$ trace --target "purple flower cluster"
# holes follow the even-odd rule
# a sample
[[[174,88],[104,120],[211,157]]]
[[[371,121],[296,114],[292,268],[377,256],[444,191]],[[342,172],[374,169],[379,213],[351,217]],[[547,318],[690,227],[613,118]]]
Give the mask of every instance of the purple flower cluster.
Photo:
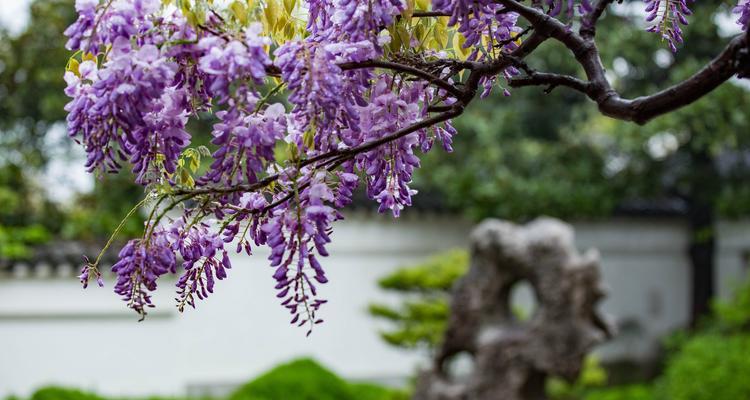
[[[119,38],[124,38],[128,40],[137,35],[145,32],[154,26],[150,19],[151,15],[159,9],[160,5],[159,0],[121,0],[109,1],[102,5],[99,4],[99,0],[76,0],[75,6],[79,16],[76,22],[66,29],[65,34],[69,39],[66,46],[69,50],[80,50],[86,53],[97,54],[100,48],[113,43]]]
[[[296,106],[303,112],[315,115],[321,112],[325,112],[329,118],[334,118],[336,112],[340,107],[342,102],[340,96],[342,88],[342,71],[334,61],[334,55],[330,53],[319,43],[311,42],[291,41],[281,46],[275,52],[275,64],[281,70],[282,78],[290,91],[289,101]]]
[[[213,127],[213,138],[212,143],[218,147],[217,151],[213,153],[214,162],[208,172],[201,178],[201,182],[210,183],[221,183],[228,186],[244,183],[255,183],[259,174],[263,172],[267,163],[274,160],[274,147],[277,141],[283,138],[286,127],[286,114],[283,104],[277,103],[266,108],[262,114],[252,112],[252,108],[231,107],[227,110],[220,111],[215,114],[220,120]],[[249,106],[255,107],[255,101],[251,100]]]
[[[646,4],[646,21],[653,24],[647,30],[661,35],[662,39],[667,41],[670,48],[673,52],[677,51],[677,45],[683,42],[681,25],[689,25],[686,16],[693,14],[687,5],[687,0],[644,0]]]
[[[750,27],[750,0],[739,0],[738,5],[731,11],[734,13],[739,15],[737,23],[742,26],[746,32]]]
[[[243,194],[239,200],[238,204],[243,211],[230,210],[228,213],[234,216],[233,222],[226,225],[223,234],[225,242],[230,242],[236,239],[237,243],[236,252],[240,253],[244,250],[247,255],[252,255],[252,244],[258,246],[266,244],[267,237],[261,228],[267,221],[266,211],[269,204],[264,195],[258,192],[249,192]],[[246,225],[242,229],[242,223]]]
[[[339,26],[342,31],[348,35],[351,41],[370,40],[377,36],[378,32],[385,27],[393,23],[394,17],[400,13],[405,7],[405,2],[402,0],[338,0],[335,5],[335,11],[332,17],[333,22]]]
[[[287,308],[292,316],[290,323],[300,326],[308,324],[310,334],[313,326],[323,321],[316,317],[316,313],[325,300],[317,298],[317,285],[329,282],[316,256],[327,256],[326,244],[330,243],[331,223],[343,217],[329,204],[340,201],[328,185],[325,172],[317,172],[314,176],[305,178],[305,188],[296,187],[297,199],[293,207],[277,208],[273,211],[272,216],[261,228],[265,236],[266,243],[271,249],[270,264],[275,270],[273,277],[276,281],[277,297],[281,299],[283,306]],[[347,187],[351,189],[351,183],[344,183]],[[293,186],[299,182],[291,182]],[[344,179],[351,180],[351,176]]]
[[[351,100],[347,95],[345,78],[340,68],[336,65],[335,56],[319,43],[309,41],[307,42],[288,42],[277,49],[275,53],[275,64],[281,71],[281,75],[290,93],[288,100],[294,105],[292,123],[293,140],[300,148],[311,147],[323,152],[330,149],[335,135],[315,133],[319,132],[330,133],[334,131],[339,117],[345,118],[350,121],[356,117]],[[314,140],[305,140],[305,134]]]
[[[235,24],[232,16],[208,12],[201,22],[189,21],[180,8],[160,7],[160,0],[77,0],[78,19],[67,31],[69,48],[76,51],[76,61],[65,75],[69,134],[86,148],[88,170],[118,170],[122,161],[130,162],[138,180],[157,200],[142,239],[128,241],[112,271],[117,275],[115,290],[134,309],[144,316],[159,277],[168,273],[179,274],[176,299],[180,310],[210,295],[231,266],[227,244],[250,254],[257,245],[271,248],[270,262],[280,303],[290,311],[292,323],[311,328],[322,320],[315,314],[326,301],[318,297],[319,287],[329,280],[319,260],[328,254],[333,222],[343,218],[340,210],[350,204],[361,179],[369,197],[379,203],[379,210],[398,216],[417,191],[411,188],[412,175],[420,163],[417,151],[428,152],[437,140],[449,152],[455,131],[449,123],[395,136],[398,132],[430,117],[429,105],[449,106],[456,102],[455,96],[424,81],[373,68],[352,68],[350,64],[382,58],[386,41],[383,32],[407,6],[403,0],[308,0],[309,36],[277,44],[273,59],[268,53],[272,41],[262,35],[260,23]],[[491,59],[516,48],[516,16],[490,0],[436,0],[434,6],[452,10],[451,22],[465,37],[471,60]],[[217,119],[212,130],[211,149],[190,148],[191,137],[185,129],[189,119],[200,112],[211,112]],[[281,80],[273,84],[287,89],[291,111],[273,101],[269,75]],[[84,285],[100,276],[97,265],[88,263],[79,276]],[[451,84],[454,73],[447,67],[436,74]],[[195,154],[212,159],[204,171]],[[175,205],[183,204],[182,215],[174,219]],[[356,146],[368,146],[367,152],[351,152]],[[335,158],[312,160],[324,154],[335,154]],[[181,179],[184,173],[195,174],[195,179]],[[489,89],[495,78],[488,78],[483,82]],[[385,141],[386,145],[370,146],[376,141]]]
[[[419,133],[415,132],[407,135],[384,146],[370,151],[359,157],[358,162],[367,177],[367,194],[380,204],[379,211],[391,210],[394,216],[398,217],[405,206],[411,205],[411,196],[417,192],[409,187],[414,169],[420,166],[419,158],[414,154],[414,148],[419,146]],[[387,76],[382,76],[373,89],[370,103],[361,108],[360,129],[374,138],[382,138],[420,119],[420,108],[413,95],[424,89],[421,85],[410,86],[402,81],[396,82]],[[391,83],[401,85],[398,94],[391,89]]]
[[[84,289],[88,287],[89,281],[93,278],[95,279],[99,287],[104,287],[104,282],[101,273],[95,265],[89,261],[88,257],[84,256],[84,265],[81,270],[81,273],[78,277]]]
[[[257,84],[262,84],[266,74],[266,67],[272,64],[264,48],[271,43],[268,38],[261,37],[262,27],[259,23],[254,23],[244,31],[244,41],[234,40],[228,41],[224,38],[213,36],[202,38],[197,47],[205,53],[199,60],[199,70],[206,75],[206,83],[210,94],[217,97],[220,102],[224,102],[230,94],[230,84],[234,82],[241,82],[246,79],[251,80]]]
[[[87,167],[90,171],[95,169],[118,170],[120,160],[131,160],[139,183],[148,183],[153,180],[151,167],[158,155],[164,156],[163,166],[168,173],[173,173],[178,155],[188,143],[190,137],[184,130],[187,119],[188,98],[180,89],[169,86],[175,76],[176,65],[163,56],[155,45],[147,45],[134,49],[126,38],[118,37],[112,47],[108,60],[100,70],[93,61],[84,61],[79,68],[79,77],[70,71],[66,73],[67,88],[66,93],[73,99],[66,106],[69,134],[84,145],[88,155]]]
[[[308,0],[309,17],[308,26],[314,37],[320,37],[331,42],[355,42],[365,40],[377,44],[377,36],[382,29],[392,24],[395,18],[405,7],[405,1],[401,0]]]
[[[162,229],[153,233],[148,239],[137,239],[129,241],[120,252],[118,262],[112,266],[112,270],[117,276],[114,291],[126,301],[129,307],[136,311],[143,317],[146,313],[146,309],[153,306],[149,292],[155,291],[157,287],[157,279],[168,272],[176,273],[176,258],[172,246],[172,241],[167,232]]]
[[[195,298],[204,299],[208,297],[209,293],[213,293],[216,279],[221,280],[227,277],[226,270],[231,268],[231,263],[228,256],[228,252],[224,249],[224,241],[219,234],[212,232],[206,223],[187,224],[186,219],[182,218],[174,223],[170,228],[171,234],[178,239],[174,243],[175,250],[182,256],[184,270],[176,285],[178,289],[177,294],[178,310],[183,311],[186,304],[195,308]]]
[[[458,26],[458,32],[466,39],[462,47],[472,49],[468,57],[469,60],[478,60],[482,61],[500,56],[502,53],[513,51],[517,46],[514,38],[521,30],[517,25],[518,14],[511,12],[506,12],[501,4],[491,0],[480,0],[476,1],[462,0],[439,0],[433,2],[433,9],[441,11],[452,12],[448,26]],[[484,88],[482,97],[488,96],[496,80],[495,76],[483,78],[481,83]],[[508,67],[501,74],[507,79],[519,72],[513,67]],[[486,39],[488,43],[487,47],[483,44]]]

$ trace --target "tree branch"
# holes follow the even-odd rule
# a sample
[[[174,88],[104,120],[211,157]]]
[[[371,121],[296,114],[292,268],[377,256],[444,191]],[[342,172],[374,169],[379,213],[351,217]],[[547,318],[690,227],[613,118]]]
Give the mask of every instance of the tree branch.
[[[380,68],[387,69],[412,75],[422,79],[443,89],[457,98],[463,95],[462,91],[453,85],[443,79],[417,68],[411,66],[390,61],[370,60],[369,61],[359,62],[342,63],[337,65],[343,70],[350,70],[368,68]]]
[[[748,56],[748,35],[743,33],[731,40],[720,54],[695,74],[684,81],[653,94],[632,99],[624,99],[611,86],[605,76],[605,71],[596,45],[593,39],[588,40],[576,33],[560,21],[535,8],[524,5],[514,0],[496,0],[510,10],[516,12],[531,23],[537,33],[556,39],[568,48],[582,67],[589,81],[585,86],[567,79],[560,79],[554,73],[542,80],[555,79],[558,83],[580,91],[596,102],[601,113],[610,117],[644,124],[653,118],[675,110],[691,103],[707,94],[734,75],[747,76],[750,69],[750,56]],[[605,0],[601,0],[595,12],[606,7]],[[531,83],[526,78],[522,85],[527,87]]]
[[[432,17],[436,17],[451,16],[451,12],[435,11],[415,11],[411,14],[413,18]]]
[[[509,80],[509,86],[514,87],[537,86],[549,86],[544,92],[548,93],[558,86],[564,86],[587,94],[590,88],[589,83],[580,79],[567,75],[533,71],[526,76]]]
[[[585,39],[591,40],[595,37],[596,31],[596,26],[600,18],[603,14],[606,9],[615,0],[599,0],[595,6],[594,10],[583,17],[581,22],[581,26],[579,30],[579,34]]]
[[[322,165],[332,162],[337,165],[357,155],[371,150],[377,147],[403,137],[418,130],[427,128],[456,117],[462,113],[464,109],[462,104],[456,103],[449,111],[427,118],[379,139],[346,149],[340,150],[334,150],[303,160],[298,164],[300,168],[310,165],[322,162]],[[188,195],[192,198],[199,195],[208,194],[223,194],[241,192],[251,192],[260,189],[269,185],[281,177],[281,173],[277,173],[268,176],[255,183],[249,184],[240,184],[227,187],[202,187],[194,189],[179,189],[174,191],[173,195],[177,196]]]

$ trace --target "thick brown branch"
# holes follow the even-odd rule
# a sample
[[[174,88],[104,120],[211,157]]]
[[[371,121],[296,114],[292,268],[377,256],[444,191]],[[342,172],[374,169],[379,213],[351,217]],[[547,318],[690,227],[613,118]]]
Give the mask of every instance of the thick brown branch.
[[[744,76],[750,67],[750,62],[747,55],[748,39],[744,33],[731,40],[721,53],[693,76],[671,87],[650,95],[631,99],[623,99],[611,86],[605,76],[605,71],[595,42],[577,34],[560,21],[535,8],[524,5],[514,0],[497,0],[510,10],[516,12],[531,23],[540,35],[546,35],[559,41],[570,50],[585,72],[588,82],[585,88],[577,83],[568,86],[583,92],[597,104],[600,112],[613,118],[632,121],[642,124],[653,118],[675,110],[691,103],[704,96],[736,74]],[[564,83],[573,83],[566,79]]]
[[[425,119],[379,139],[356,146],[351,148],[329,152],[310,158],[302,162],[302,166],[310,165],[324,160],[335,158],[337,159],[341,157],[350,158],[357,154],[369,151],[381,145],[398,139],[418,130],[427,128],[453,118],[461,114],[464,108],[463,105],[456,104],[448,111]]]
[[[719,55],[691,77],[675,85],[648,96],[644,96],[629,100],[614,96],[605,99],[599,103],[599,109],[603,114],[617,118],[630,120],[642,124],[655,117],[670,112],[687,105],[701,98],[743,70],[747,65],[743,66],[739,59],[742,54],[743,50],[747,49],[747,39],[745,35],[741,35],[734,38]]]

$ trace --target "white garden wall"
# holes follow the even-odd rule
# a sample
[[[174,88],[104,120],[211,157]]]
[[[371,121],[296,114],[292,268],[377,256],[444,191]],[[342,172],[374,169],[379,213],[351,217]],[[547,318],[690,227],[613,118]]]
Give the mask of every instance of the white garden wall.
[[[0,282],[0,398],[11,393],[26,395],[43,384],[64,384],[115,395],[178,394],[225,390],[282,361],[305,355],[313,356],[347,378],[397,382],[408,376],[419,363],[425,361],[424,355],[402,352],[386,346],[377,335],[377,329],[384,326],[367,315],[366,306],[372,300],[394,301],[398,298],[377,289],[376,280],[399,266],[412,264],[438,251],[465,245],[471,225],[457,218],[408,214],[397,221],[387,217],[359,215],[338,224],[326,263],[330,283],[323,288],[323,296],[331,301],[321,310],[326,321],[307,339],[304,331],[287,325],[288,317],[275,298],[271,273],[262,251],[253,257],[235,256],[228,280],[218,283],[215,295],[183,315],[177,313],[171,300],[173,282],[164,282],[156,298],[158,308],[142,323],[111,293],[111,286],[82,290],[70,271],[65,279],[59,276],[67,268],[37,268],[32,275],[20,268]],[[582,250],[594,246],[602,253],[604,278],[612,292],[602,307],[622,326],[620,337],[598,350],[604,358],[649,357],[659,336],[685,323],[688,317],[689,285],[685,226],[674,220],[634,220],[576,223],[577,241]],[[726,296],[744,273],[750,242],[750,222],[720,223],[718,260],[720,294]],[[522,303],[529,293],[519,293]]]

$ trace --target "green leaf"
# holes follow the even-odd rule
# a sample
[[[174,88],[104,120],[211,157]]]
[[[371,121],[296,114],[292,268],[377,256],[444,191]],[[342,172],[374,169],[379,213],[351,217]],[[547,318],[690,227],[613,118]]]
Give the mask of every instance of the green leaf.
[[[296,5],[296,0],[283,0],[284,8],[287,14],[287,15],[291,15]]]
[[[235,17],[241,24],[246,25],[248,21],[248,10],[245,4],[238,0],[236,0],[230,5],[230,9]]]

